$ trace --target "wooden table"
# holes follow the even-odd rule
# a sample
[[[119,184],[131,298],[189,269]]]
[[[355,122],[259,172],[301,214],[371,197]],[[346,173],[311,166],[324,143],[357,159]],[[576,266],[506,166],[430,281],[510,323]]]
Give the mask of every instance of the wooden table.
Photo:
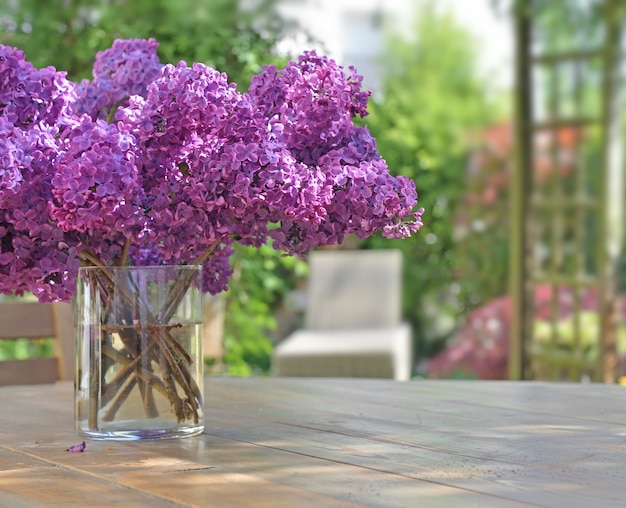
[[[176,440],[141,442],[88,441],[84,453],[68,453],[67,447],[80,441],[73,432],[72,387],[69,383],[31,387],[7,387],[0,389],[0,507],[83,506],[161,506],[260,507],[276,508],[372,506],[389,507],[513,507],[626,507],[626,388],[620,386],[461,381],[424,381],[400,382],[377,380],[278,378],[206,378],[207,430],[199,437]]]

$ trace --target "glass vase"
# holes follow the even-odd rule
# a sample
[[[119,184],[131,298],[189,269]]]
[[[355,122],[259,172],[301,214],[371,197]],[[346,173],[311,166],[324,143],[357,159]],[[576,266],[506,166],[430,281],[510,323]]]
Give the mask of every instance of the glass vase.
[[[127,267],[86,267],[79,270],[75,300],[76,353],[75,392],[75,420],[77,433],[86,438],[125,440],[173,438],[197,435],[203,431],[202,277],[201,266],[175,266]]]

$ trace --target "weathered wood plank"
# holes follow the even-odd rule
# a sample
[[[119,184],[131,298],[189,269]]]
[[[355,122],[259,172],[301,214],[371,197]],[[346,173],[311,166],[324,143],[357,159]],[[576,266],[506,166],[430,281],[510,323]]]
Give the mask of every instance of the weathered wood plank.
[[[0,322],[2,326],[2,330],[0,334],[2,338],[36,338],[53,337],[55,332],[51,305],[44,305],[37,302],[3,302],[0,306]]]
[[[16,385],[50,383],[55,382],[59,376],[59,371],[58,358],[48,357],[43,358],[31,358],[27,360],[4,360],[0,361],[0,386],[7,385]]]
[[[484,496],[462,489],[456,489],[439,482],[426,482],[355,466],[348,462],[329,461],[298,453],[294,454],[270,447],[212,437],[204,440],[202,454],[187,454],[180,441],[153,443],[106,444],[89,442],[87,451],[77,457],[68,453],[62,454],[57,445],[31,445],[29,453],[41,456],[45,462],[74,470],[78,468],[92,478],[111,481],[138,491],[144,491],[166,499],[179,499],[196,506],[205,506],[206,500],[211,499],[211,506],[245,506],[292,507],[295,499],[301,506],[368,506],[405,507],[411,499],[420,498],[420,507],[439,507],[442,498],[470,507],[483,507],[485,502]],[[500,506],[513,508],[526,505],[500,499]],[[0,460],[0,472],[4,468]]]
[[[59,380],[67,380],[72,381],[74,378],[74,321],[72,305],[61,302],[56,302],[51,304],[53,308],[55,336],[59,339],[54,341],[55,351],[55,356],[59,359],[58,372]]]
[[[116,505],[125,506],[182,507],[189,505],[143,491],[134,490],[111,481],[94,478],[77,470],[80,466],[73,468],[61,468],[54,464],[49,464],[30,457],[0,449],[0,506],[15,508],[21,507],[30,508],[56,506],[60,507],[73,506],[85,506],[96,507]]]
[[[616,403],[626,392],[619,386],[533,383],[463,382],[434,381],[402,383],[380,380],[330,379],[206,378],[207,430],[197,438],[170,441],[125,443],[88,441],[85,453],[72,454],[64,450],[79,439],[73,433],[71,383],[30,387],[7,387],[0,390],[0,478],[20,478],[32,469],[36,476],[59,475],[59,482],[83,478],[106,490],[126,489],[140,500],[133,506],[142,506],[141,496],[152,496],[164,503],[185,503],[189,506],[311,506],[530,507],[622,507],[626,492],[621,473],[626,465],[626,408]],[[10,491],[0,505],[19,506],[20,495]],[[44,506],[34,494],[26,493],[24,499]]]
[[[222,419],[219,413],[213,419],[224,426],[209,431],[235,439],[272,443],[298,453],[315,453],[330,460],[341,460],[349,454],[351,463],[383,471],[390,466],[394,469],[386,471],[424,480],[442,481],[460,488],[472,488],[487,495],[497,496],[504,486],[525,482],[534,485],[537,495],[530,496],[527,491],[512,492],[510,498],[538,503],[551,502],[556,506],[565,500],[567,506],[590,506],[608,488],[622,490],[620,475],[615,473],[624,465],[624,428],[622,423],[598,426],[597,421],[590,426],[586,415],[582,421],[547,413],[544,408],[534,415],[507,409],[492,411],[489,406],[455,400],[450,404],[438,399],[432,399],[434,408],[416,411],[414,406],[423,406],[417,397],[412,410],[382,402],[381,406],[388,406],[382,412],[370,402],[344,397],[344,406],[333,405],[331,394],[328,399],[324,410],[300,403],[299,423],[282,424],[290,418],[288,409],[281,407],[280,399],[265,407],[264,400],[257,402],[252,420],[233,419],[231,412]],[[393,459],[387,462],[379,460],[385,455]],[[238,395],[231,393],[226,396],[232,401]],[[334,434],[330,447],[328,434]],[[282,436],[279,440],[270,440],[275,435]],[[576,443],[586,443],[583,448]]]

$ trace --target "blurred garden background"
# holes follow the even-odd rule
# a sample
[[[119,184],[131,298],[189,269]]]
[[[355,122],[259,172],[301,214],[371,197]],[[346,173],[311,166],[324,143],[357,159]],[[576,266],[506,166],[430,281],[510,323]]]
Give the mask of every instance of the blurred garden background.
[[[94,56],[118,38],[156,38],[161,62],[200,61],[226,73],[243,91],[263,64],[283,64],[303,50],[314,48],[359,71],[372,92],[368,116],[359,121],[371,130],[392,173],[414,178],[424,209],[424,228],[412,238],[395,242],[376,237],[361,241],[349,238],[339,249],[400,249],[404,254],[403,306],[414,333],[414,376],[478,378],[539,377],[543,371],[533,363],[537,348],[567,359],[556,371],[575,358],[575,380],[599,378],[593,367],[613,347],[616,378],[623,373],[620,356],[626,348],[626,258],[624,254],[623,163],[617,154],[624,134],[619,91],[625,87],[618,71],[624,44],[620,34],[612,41],[608,18],[623,16],[623,2],[608,0],[397,0],[386,2],[371,0],[6,0],[0,4],[0,44],[20,47],[37,67],[53,65],[75,81],[90,77]],[[268,375],[274,345],[301,324],[307,275],[307,260],[285,257],[268,246],[260,249],[237,248],[229,291],[210,304],[215,311],[217,347],[207,360],[215,373],[231,375]],[[4,346],[0,358],[38,353],[23,346]],[[528,59],[531,54],[561,55],[542,60]],[[520,365],[511,367],[510,354]],[[543,67],[531,74],[534,63]]]

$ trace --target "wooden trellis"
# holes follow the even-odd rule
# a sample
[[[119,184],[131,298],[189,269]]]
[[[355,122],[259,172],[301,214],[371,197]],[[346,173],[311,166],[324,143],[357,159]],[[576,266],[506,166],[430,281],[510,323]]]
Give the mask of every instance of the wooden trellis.
[[[624,218],[623,166],[621,154],[622,128],[620,48],[626,7],[624,0],[606,0],[595,4],[602,9],[602,16],[594,20],[592,32],[570,40],[547,43],[539,35],[542,29],[542,8],[551,3],[552,17],[560,2],[564,10],[573,5],[566,0],[551,2],[520,0],[516,6],[516,165],[511,196],[511,294],[513,306],[508,376],[512,379],[558,379],[615,382],[617,351],[618,305],[617,284]]]

